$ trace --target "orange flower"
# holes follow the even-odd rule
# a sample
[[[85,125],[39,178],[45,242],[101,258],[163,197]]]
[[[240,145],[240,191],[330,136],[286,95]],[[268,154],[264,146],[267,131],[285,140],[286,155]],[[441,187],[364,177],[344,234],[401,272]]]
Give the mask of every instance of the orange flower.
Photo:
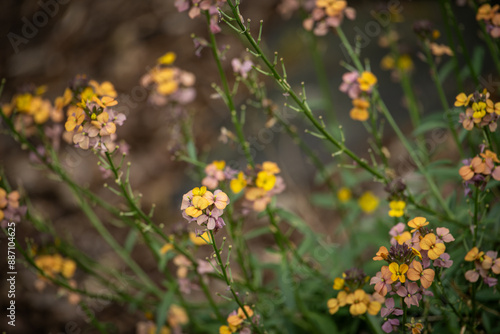
[[[389,253],[386,247],[385,246],[381,246],[376,254],[376,256],[372,259],[376,261],[388,259],[387,258],[389,254]]]
[[[422,250],[428,250],[428,257],[432,260],[436,260],[442,254],[443,254],[446,249],[446,246],[442,243],[436,243],[436,238],[435,234],[432,233],[428,233],[420,242],[420,246]]]
[[[421,263],[417,261],[413,261],[412,263],[412,267],[408,271],[407,276],[409,280],[416,281],[420,280],[421,283],[423,288],[427,289],[430,287],[433,281],[435,276],[435,272],[431,269],[427,269],[423,270]]]
[[[429,224],[425,217],[416,217],[408,222],[408,226],[412,228],[413,229],[409,232],[412,233],[416,231],[416,230],[420,230],[420,228],[425,226]]]
[[[459,169],[459,173],[460,175],[463,179],[465,181],[472,179],[476,173],[482,173],[485,169],[486,165],[481,158],[480,158],[476,156],[472,160],[469,166],[464,166]]]
[[[465,261],[472,262],[481,258],[484,254],[484,252],[479,252],[479,250],[477,247],[473,247],[466,255],[465,257]]]

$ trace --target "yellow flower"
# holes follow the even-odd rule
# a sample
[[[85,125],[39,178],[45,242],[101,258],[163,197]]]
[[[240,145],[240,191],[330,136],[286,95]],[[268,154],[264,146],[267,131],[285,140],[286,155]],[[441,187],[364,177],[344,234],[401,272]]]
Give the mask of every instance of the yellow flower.
[[[235,179],[231,180],[230,185],[231,190],[235,193],[235,194],[240,192],[246,187],[247,183],[246,179],[245,181],[244,173],[239,171],[237,179]]]
[[[473,118],[479,119],[485,116],[486,112],[486,103],[481,101],[479,102],[475,102],[472,104],[472,108],[474,112],[473,114]]]
[[[193,232],[189,232],[189,237],[192,243],[196,245],[197,246],[207,245],[207,241],[209,240],[208,233],[206,232],[205,231],[202,235],[198,236]]]
[[[345,187],[343,187],[339,189],[337,193],[337,198],[338,198],[340,202],[344,203],[350,200],[352,196],[352,194],[351,190]]]
[[[95,94],[92,88],[91,87],[87,87],[82,91],[81,95],[82,103],[85,104],[86,102],[87,101],[92,99]]]
[[[386,70],[390,70],[395,68],[395,61],[393,56],[389,54],[382,58],[380,65],[382,69]]]
[[[471,98],[472,98],[472,94],[468,95],[468,96],[464,93],[463,92],[456,96],[456,100],[454,105],[457,107],[463,106],[467,106],[468,105]]]
[[[414,66],[413,62],[411,58],[408,54],[404,54],[400,56],[397,62],[397,66],[401,71],[406,72],[413,70]]]
[[[108,96],[113,98],[117,98],[117,93],[112,83],[108,81],[105,81],[100,84],[94,80],[89,80],[89,84],[94,90],[95,94],[99,95],[100,96]]]
[[[196,187],[192,189],[192,192],[194,196],[204,196],[205,192],[206,194],[207,188],[204,186],[200,187]]]
[[[388,213],[390,217],[400,217],[404,215],[404,210],[406,206],[406,203],[403,201],[399,200],[399,201],[394,200],[389,203],[390,209],[389,213]]]
[[[349,294],[346,299],[347,304],[351,305],[349,309],[350,313],[354,316],[360,315],[366,313],[367,309],[367,302],[369,302],[369,297],[370,296],[366,295],[365,291],[361,289],[357,289],[354,293]]]
[[[221,161],[213,161],[212,164],[219,170],[224,170],[225,166],[226,166],[226,162],[223,160],[219,160]]]
[[[100,107],[104,108],[114,106],[118,104],[118,102],[113,98],[109,96],[103,96],[100,100],[95,94],[92,98],[93,101],[97,103]]]
[[[333,289],[336,290],[341,290],[344,286],[345,280],[339,277],[338,277],[334,279]]]
[[[338,301],[336,298],[332,298],[327,301],[327,305],[330,314],[334,314],[339,310],[339,306],[340,306]]]
[[[77,125],[81,125],[83,122],[85,118],[85,114],[83,110],[83,109],[75,107],[75,108],[71,110],[74,110],[74,114],[70,115],[67,120],[65,124],[65,127],[66,131],[70,132],[74,130]]]
[[[425,217],[416,217],[408,222],[408,226],[412,228],[413,229],[409,232],[411,233],[415,232],[415,231],[420,229],[420,228],[425,226],[429,224],[429,223]]]
[[[446,249],[446,246],[442,243],[436,243],[436,238],[435,234],[431,233],[428,233],[421,241],[420,239],[420,244],[419,244],[422,250],[427,250],[428,252],[428,256],[431,260],[435,260],[440,257],[440,255],[444,253]]]
[[[233,332],[229,327],[229,326],[224,325],[219,328],[219,334],[232,334]]]
[[[176,58],[176,54],[173,52],[167,52],[159,58],[158,58],[157,62],[160,64],[165,65],[170,65],[174,62]]]
[[[360,90],[367,92],[371,90],[373,86],[377,83],[377,79],[375,75],[373,73],[366,71],[365,70],[357,80],[360,86]]]
[[[266,191],[270,191],[274,186],[276,182],[276,177],[272,174],[266,171],[261,171],[257,174],[256,185],[256,186]]]
[[[198,217],[202,214],[202,210],[206,209],[210,204],[208,200],[200,196],[194,196],[192,200],[192,202],[193,206],[189,207],[185,210],[186,214],[194,218]]]
[[[280,169],[276,163],[268,161],[264,162],[263,161],[262,167],[263,171],[265,171],[271,174],[276,174],[280,173]]]
[[[15,103],[16,107],[19,112],[24,112],[28,113],[29,112],[31,107],[31,103],[33,96],[28,93],[24,93],[26,94],[17,95],[15,99]]]
[[[488,99],[486,101],[486,110],[488,113],[492,113],[494,112],[498,115],[500,115],[500,102],[494,103],[492,100]]]
[[[370,213],[374,211],[378,207],[379,201],[378,197],[376,197],[371,191],[367,191],[359,198],[358,203],[362,211],[366,213]]]
[[[409,269],[408,265],[404,264],[403,263],[400,267],[397,262],[393,262],[389,265],[389,269],[392,274],[391,276],[391,280],[395,282],[399,279],[403,284],[406,281],[405,274],[408,270]]]
[[[482,256],[483,258],[484,253],[483,251],[479,252],[479,250],[477,247],[473,247],[466,255],[465,257],[465,261],[471,262],[481,258]]]
[[[173,303],[170,307],[168,314],[168,320],[167,318],[168,323],[171,328],[179,327],[179,326],[187,324],[189,320],[188,316],[184,308],[174,304]]]
[[[76,264],[73,260],[69,259],[65,259],[62,261],[61,270],[61,274],[66,278],[70,278],[73,276],[76,269]]]
[[[228,315],[227,321],[229,325],[229,326],[238,327],[243,321],[243,319],[237,315],[230,315],[229,317]]]

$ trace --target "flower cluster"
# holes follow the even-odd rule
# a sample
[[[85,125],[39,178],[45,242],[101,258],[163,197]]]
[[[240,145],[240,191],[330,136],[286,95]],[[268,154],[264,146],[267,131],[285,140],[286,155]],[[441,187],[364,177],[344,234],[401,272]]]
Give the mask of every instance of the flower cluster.
[[[486,28],[490,35],[494,38],[500,38],[500,11],[499,13],[500,5],[498,4],[494,5],[493,7],[489,4],[484,4],[478,8],[478,11],[476,15],[476,21],[484,21]]]
[[[21,222],[21,217],[25,215],[27,207],[23,205],[21,206],[19,202],[20,196],[19,192],[17,190],[9,192],[9,193],[4,189],[0,187],[0,225],[3,229],[7,227],[8,222]]]
[[[74,274],[76,269],[76,263],[70,259],[64,258],[59,254],[54,254],[52,255],[48,254],[37,256],[37,258],[34,261],[37,267],[41,269],[46,276],[53,278],[60,274],[67,279],[71,278]],[[41,275],[39,278],[44,279]]]
[[[186,310],[182,307],[175,304],[171,304],[167,314],[167,319],[168,327],[164,325],[158,330],[155,324],[151,319],[153,319],[153,314],[150,312],[146,312],[146,317],[151,320],[145,321],[141,321],[137,323],[136,328],[136,334],[149,334],[158,333],[163,334],[178,333],[182,333],[182,326],[189,323],[189,318]]]
[[[465,255],[465,261],[474,263],[474,269],[469,270],[465,273],[465,277],[468,281],[472,282],[476,282],[481,276],[484,283],[490,287],[496,286],[498,281],[496,277],[492,277],[492,273],[497,275],[500,274],[500,258],[497,257],[498,253],[494,251],[489,251],[485,253],[483,251],[479,251],[478,247],[474,247]]]
[[[208,12],[210,16],[210,29],[213,33],[217,33],[221,31],[221,29],[218,24],[219,20],[218,13],[219,15],[218,8],[225,4],[227,0],[176,0],[174,4],[178,11],[181,12],[188,11],[189,18],[193,19],[200,16],[202,10]]]
[[[489,150],[483,152],[471,159],[467,159],[463,161],[464,166],[459,169],[459,173],[463,180],[466,188],[466,195],[471,193],[470,185],[474,185],[483,189],[485,188],[488,181],[492,178],[496,180],[500,180],[500,161],[497,156],[497,154]]]
[[[216,232],[225,225],[224,221],[222,217],[223,211],[229,203],[230,201],[227,195],[220,190],[215,190],[214,192],[208,191],[206,187],[202,186],[201,188],[197,187],[183,195],[183,198],[181,206],[181,210],[183,210],[183,216],[188,222],[195,221],[201,226],[206,226],[207,229]]]
[[[68,102],[66,112],[67,119],[64,126],[66,131],[63,135],[63,139],[85,150],[90,149],[106,152],[111,152],[115,150],[117,146],[116,141],[116,128],[124,123],[126,116],[112,109],[118,103],[115,99],[117,95],[113,85],[107,81],[100,84],[93,80],[88,81],[85,77],[77,77],[70,88],[72,95],[72,101],[79,101],[73,105]]]
[[[159,106],[164,106],[170,103],[184,105],[193,101],[197,93],[193,87],[196,80],[195,75],[172,65],[176,58],[176,54],[172,52],[168,52],[156,60],[158,64],[141,78],[141,85],[153,92],[149,96],[149,102],[154,105]]]
[[[303,25],[306,30],[310,31],[312,30],[314,34],[319,36],[326,35],[329,29],[338,27],[342,22],[345,15],[349,20],[354,20],[356,16],[356,12],[354,8],[347,6],[347,1],[339,0],[316,0],[315,5],[309,17],[303,21]]]
[[[230,182],[230,189],[236,194],[244,190],[245,192],[244,198],[245,198],[244,206],[259,212],[263,211],[271,201],[272,196],[280,193],[285,189],[285,185],[283,179],[275,174],[280,173],[280,169],[276,163],[267,161],[253,168],[249,168],[245,172],[241,171],[235,173],[235,177]]]
[[[244,305],[245,312],[240,308],[236,311],[231,312],[228,317],[227,320],[228,325],[224,325],[219,328],[219,334],[231,334],[237,332],[241,334],[249,334],[252,332],[248,326],[248,321],[258,321],[258,317],[254,317],[254,312],[248,305]],[[246,318],[245,311],[249,318],[254,318],[251,320]]]
[[[363,289],[369,278],[362,270],[355,268],[343,272],[341,277],[334,278],[333,290],[339,290],[336,298],[332,298],[327,301],[327,304],[330,314],[335,314],[339,309],[341,307],[349,305],[349,310],[352,315],[356,316],[368,313],[372,315],[376,315],[380,311],[384,298],[378,294],[368,295]]]
[[[493,133],[497,127],[497,123],[500,113],[500,102],[494,102],[489,98],[490,94],[485,88],[481,94],[477,91],[472,94],[467,95],[463,92],[456,96],[456,100],[454,104],[457,107],[466,107],[465,112],[460,114],[460,122],[466,130],[471,130],[475,127],[481,128],[488,126]]]
[[[223,160],[219,161],[214,161],[210,164],[205,167],[205,171],[206,175],[202,181],[202,185],[210,189],[214,189],[218,187],[219,182],[227,180],[233,178],[237,172],[225,164],[227,163]]]
[[[14,110],[20,114],[24,127],[28,127],[33,124],[44,124],[50,119],[55,122],[61,122],[63,118],[62,109],[64,102],[62,101],[55,106],[52,105],[51,101],[42,97],[42,96],[47,90],[46,86],[36,87],[32,85],[29,85],[22,88],[21,92],[13,96],[10,103],[4,104],[2,106],[2,110],[6,116],[10,116]],[[68,101],[68,98],[71,98],[71,94],[65,93],[64,101]]]
[[[405,226],[402,222],[398,224],[390,231],[392,248],[381,247],[373,259],[377,261],[384,260],[389,264],[381,267],[381,269],[370,281],[376,292],[382,296],[391,295],[399,295],[408,308],[413,305],[418,307],[424,295],[433,295],[428,290],[434,281],[435,271],[430,266],[449,268],[453,262],[445,251],[445,244],[455,240],[447,228],[438,228],[434,231],[426,227],[429,223],[425,217],[416,217],[408,222],[411,231],[404,231]],[[399,319],[395,318],[403,314],[402,310],[395,307],[394,298],[387,298],[381,314],[385,321],[382,328],[386,333],[390,333],[400,324]],[[394,318],[389,318],[390,314]]]
[[[346,93],[352,100],[353,107],[350,112],[350,117],[355,120],[362,121],[366,121],[369,117],[369,113],[368,109],[370,106],[370,101],[369,103],[371,93],[374,86],[377,82],[376,76],[372,73],[367,71],[361,73],[354,71],[343,74],[343,83],[339,86],[340,91]]]

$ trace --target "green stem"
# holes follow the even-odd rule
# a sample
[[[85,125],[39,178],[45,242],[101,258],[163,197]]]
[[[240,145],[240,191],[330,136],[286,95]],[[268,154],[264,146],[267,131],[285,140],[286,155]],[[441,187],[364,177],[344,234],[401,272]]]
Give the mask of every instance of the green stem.
[[[251,319],[238,295],[235,291],[230,280],[226,270],[227,266],[223,262],[221,256],[221,251],[218,247],[212,230],[208,230],[212,244],[212,248],[213,247],[218,264],[221,270],[221,274],[229,288],[234,299],[245,315],[247,320],[249,321],[253,329],[257,332],[263,334],[262,329],[254,323]]]
[[[270,72],[270,74],[280,86],[283,91],[289,95],[318,131],[330,142],[342,152],[349,156],[352,159],[361,167],[368,171],[378,179],[386,181],[386,177],[384,175],[367,164],[367,162],[359,158],[342,143],[335,139],[315,117],[305,99],[300,98],[291,87],[284,77],[280,75],[273,64],[264,54],[258,43],[257,43],[241,20],[238,7],[234,4],[232,0],[227,1],[227,2],[233,14],[232,18],[237,24],[242,35],[244,35],[259,58],[263,61]]]
[[[460,143],[455,125],[455,122],[452,117],[450,108],[445,94],[441,83],[438,77],[437,72],[437,68],[435,63],[434,58],[428,45],[423,41],[423,47],[426,57],[428,63],[430,67],[430,73],[436,88],[444,111],[447,117],[448,121],[448,126],[459,152],[462,159],[464,158],[464,154],[462,146]]]
[[[210,41],[211,45],[210,46],[214,58],[217,65],[218,70],[225,96],[225,100],[230,111],[231,115],[231,120],[235,128],[238,140],[244,152],[246,159],[253,168],[254,166],[253,158],[250,151],[249,143],[245,139],[242,128],[241,124],[238,119],[238,116],[236,110],[225,74],[224,69],[223,69],[216,40],[215,35],[210,29],[208,29]],[[208,11],[205,11],[205,14],[207,21],[208,28],[210,25],[210,15]]]
[[[405,329],[407,321],[407,306],[405,302],[404,301],[403,297],[400,298],[403,311],[403,316],[401,326],[401,333],[405,334]]]

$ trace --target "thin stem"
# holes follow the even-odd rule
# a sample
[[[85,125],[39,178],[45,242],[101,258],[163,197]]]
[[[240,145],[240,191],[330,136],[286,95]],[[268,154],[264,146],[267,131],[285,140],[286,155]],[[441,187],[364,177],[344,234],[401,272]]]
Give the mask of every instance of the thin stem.
[[[234,299],[245,315],[247,320],[249,321],[253,329],[257,332],[263,334],[262,329],[258,326],[250,319],[249,315],[246,310],[243,303],[238,296],[233,287],[226,270],[227,266],[223,262],[221,256],[221,251],[218,247],[212,230],[208,230],[212,244],[219,267],[220,267],[222,276],[232,294]]]
[[[232,97],[231,91],[229,87],[221,61],[217,44],[216,40],[215,35],[210,29],[208,29],[211,46],[212,53],[218,68],[219,74],[222,84],[225,96],[225,100],[230,111],[231,115],[231,119],[236,131],[237,136],[246,158],[250,165],[254,167],[253,157],[250,152],[249,143],[245,139],[242,128],[241,124],[238,119],[238,117],[234,103]],[[205,15],[207,20],[208,27],[210,27],[210,15],[208,11],[205,11]]]
[[[438,77],[437,72],[437,68],[432,54],[427,43],[423,42],[423,48],[426,55],[427,61],[430,67],[430,73],[436,88],[444,111],[447,117],[448,121],[448,126],[459,152],[462,159],[464,158],[464,154],[462,146],[460,143],[454,121],[451,115],[451,111],[445,94],[441,83]]]

